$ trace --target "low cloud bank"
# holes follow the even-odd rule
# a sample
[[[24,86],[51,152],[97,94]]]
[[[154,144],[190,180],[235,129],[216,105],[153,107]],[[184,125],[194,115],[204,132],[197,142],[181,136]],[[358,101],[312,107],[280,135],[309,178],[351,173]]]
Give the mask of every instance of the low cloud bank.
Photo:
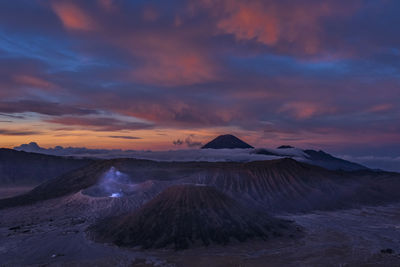
[[[343,159],[361,164],[370,168],[375,169],[379,169],[389,171],[400,172],[400,156],[396,157],[390,157],[368,156],[353,156],[345,155],[340,157],[343,158]]]
[[[44,154],[60,156],[88,157],[92,157],[108,159],[115,158],[133,158],[154,160],[161,161],[238,161],[242,162],[260,160],[265,160],[282,158],[278,156],[252,154],[253,149],[194,149],[180,150],[158,151],[154,151],[146,150],[146,151],[111,149],[112,150],[102,149],[94,149],[71,147],[67,147],[57,146],[53,148],[46,148],[40,147],[37,143],[33,142],[28,144],[23,144],[13,149],[20,151],[40,153]]]
[[[28,144],[23,144],[13,149],[20,151],[40,153],[44,154],[60,156],[87,157],[108,159],[117,158],[134,158],[161,161],[207,161],[211,162],[220,161],[229,161],[244,162],[262,160],[268,160],[277,159],[285,157],[291,157],[296,160],[311,163],[306,157],[303,150],[295,148],[279,149],[263,149],[267,154],[256,154],[255,151],[261,150],[249,149],[196,149],[176,150],[162,151],[140,150],[103,149],[91,149],[83,147],[66,147],[58,146],[51,148],[46,148],[40,147],[37,143],[33,142]],[[400,172],[400,157],[376,157],[372,156],[356,157],[347,155],[339,157],[345,160],[358,163],[373,169],[379,169]],[[267,155],[270,152],[276,155]]]

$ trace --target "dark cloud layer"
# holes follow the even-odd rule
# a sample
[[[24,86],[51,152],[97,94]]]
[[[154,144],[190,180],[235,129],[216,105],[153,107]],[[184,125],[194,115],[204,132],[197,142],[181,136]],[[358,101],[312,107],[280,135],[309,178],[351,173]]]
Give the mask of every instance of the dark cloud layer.
[[[127,136],[108,136],[108,137],[116,139],[122,139],[133,140],[142,139],[141,137]]]
[[[83,115],[96,114],[98,111],[87,109],[81,108],[73,106],[57,103],[45,101],[27,100],[21,100],[17,101],[0,101],[0,112],[7,114],[24,113],[28,112],[32,112],[41,114],[54,116],[67,115]]]
[[[93,118],[87,117],[58,117],[60,118],[55,118],[47,120],[49,122],[63,125],[68,126],[75,126],[81,129],[87,127],[92,128],[98,131],[110,131],[129,130],[133,130],[148,129],[154,127],[150,124],[138,122],[129,122],[107,117],[97,117]]]
[[[0,137],[1,135],[6,136],[23,136],[38,135],[42,133],[38,131],[22,130],[16,130],[0,129]]]

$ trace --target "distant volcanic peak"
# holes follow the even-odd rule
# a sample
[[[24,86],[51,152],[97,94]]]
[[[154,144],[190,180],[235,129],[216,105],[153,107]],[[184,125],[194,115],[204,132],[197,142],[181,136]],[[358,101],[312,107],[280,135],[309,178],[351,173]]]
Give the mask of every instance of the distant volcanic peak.
[[[214,149],[227,149],[242,148],[240,149],[255,148],[241,140],[233,135],[228,134],[226,135],[221,135],[217,137],[202,147],[202,149],[207,149],[205,148]]]
[[[131,214],[104,220],[89,228],[89,230],[96,241],[114,243],[120,246],[151,248],[171,247],[177,249],[185,249],[193,245],[227,244],[231,240],[243,241],[253,238],[266,239],[273,236],[279,236],[293,228],[288,222],[272,218],[262,213],[255,212],[244,207],[235,200],[224,194],[213,187],[197,185],[176,185],[168,188],[138,210]]]

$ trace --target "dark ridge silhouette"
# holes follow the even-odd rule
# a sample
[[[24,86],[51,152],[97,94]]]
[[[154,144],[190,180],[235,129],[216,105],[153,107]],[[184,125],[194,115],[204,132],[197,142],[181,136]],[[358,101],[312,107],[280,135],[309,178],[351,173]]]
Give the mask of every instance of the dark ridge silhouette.
[[[74,158],[53,156],[35,153],[31,153],[2,148],[0,151],[0,185],[9,185],[13,186],[26,185],[37,185],[45,181],[56,177],[94,162],[94,160],[86,159],[78,159]]]
[[[0,199],[0,209],[16,206],[27,205],[41,201],[64,196],[78,192],[89,187],[97,182],[102,174],[110,166],[104,161],[100,161],[70,172],[66,173],[56,178],[48,180],[26,193],[15,197]]]
[[[279,149],[284,149],[295,148],[289,145],[282,145],[276,148]]]
[[[367,170],[368,168],[360,164],[338,158],[335,157],[321,150],[320,151],[310,150],[303,150],[297,149],[305,154],[299,157],[303,157],[304,161],[310,164],[322,167],[327,169],[334,170],[354,171],[361,170]],[[250,153],[261,154],[270,156],[289,157],[296,157],[289,153],[285,156],[285,149],[289,149],[294,147],[286,146],[281,146],[277,148],[283,150],[283,152],[275,152],[277,151],[262,148],[256,149]]]
[[[203,146],[202,149],[230,149],[239,148],[243,149],[250,148],[255,148],[232,135],[229,134],[225,135],[221,135],[217,137],[208,143]]]
[[[333,156],[321,150],[317,151],[313,150],[305,150],[303,151],[307,154],[307,158],[313,162],[313,164],[329,169],[343,170],[348,171],[364,170],[368,169],[368,168],[360,164],[341,159]]]
[[[74,171],[64,174],[54,179],[49,180],[39,185],[29,192],[19,196],[4,199],[0,199],[0,209],[15,206],[31,204],[36,202],[64,196],[76,193],[80,191],[96,185],[99,181],[102,175],[111,168],[115,167],[119,170],[129,175],[134,183],[141,183],[149,180],[160,181],[170,181],[178,183],[197,183],[197,179],[203,179],[204,175],[208,175],[212,173],[218,174],[235,170],[243,170],[255,163],[219,162],[158,162],[149,160],[133,159],[113,159],[109,160],[98,161]],[[266,167],[278,164],[280,160],[265,161]]]
[[[330,210],[359,207],[361,205],[377,205],[400,200],[400,196],[395,191],[400,189],[400,175],[393,173],[366,171],[356,171],[352,172],[342,171],[332,171],[319,167],[303,163],[290,159],[282,159],[273,161],[246,163],[244,167],[234,166],[228,168],[205,172],[198,181],[205,184],[211,185],[228,194],[249,203],[258,203],[266,210],[273,213],[290,212],[306,212],[314,210]]]
[[[212,187],[208,186],[184,185],[176,185],[168,188],[135,212],[125,215],[104,220],[89,228],[94,240],[101,242],[114,243],[119,246],[150,248],[157,248],[172,247],[177,250],[189,248],[194,245],[227,244],[232,240],[242,241],[257,238],[264,240],[272,237],[295,234],[295,226],[287,221],[275,219],[263,213],[254,211],[241,205],[236,201]]]
[[[306,212],[314,210],[330,210],[346,208],[355,208],[361,205],[379,205],[400,200],[400,174],[367,170],[353,171],[331,171],[320,167],[298,162],[292,159],[283,159],[243,163],[237,162],[157,162],[148,160],[126,159],[105,160],[94,163],[45,182],[26,194],[8,199],[0,199],[0,209],[15,206],[31,204],[40,201],[70,195],[91,187],[97,186],[102,175],[113,167],[129,176],[133,184],[142,183],[151,184],[150,188],[145,186],[135,197],[146,195],[146,201],[150,199],[168,186],[175,184],[204,184],[216,187],[220,191],[240,201],[245,205],[250,206],[258,205],[268,212],[273,213],[296,212]]]

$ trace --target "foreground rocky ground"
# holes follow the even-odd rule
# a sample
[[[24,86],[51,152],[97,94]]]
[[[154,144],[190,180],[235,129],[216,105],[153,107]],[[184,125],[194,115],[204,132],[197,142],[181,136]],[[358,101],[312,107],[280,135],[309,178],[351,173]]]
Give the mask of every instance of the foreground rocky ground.
[[[86,237],[86,230],[97,218],[85,207],[76,207],[76,196],[55,199],[28,206],[0,210],[0,266],[19,266],[23,265],[38,266],[209,266],[370,266],[400,266],[400,204],[381,207],[369,207],[331,212],[316,212],[299,215],[286,215],[280,217],[293,220],[305,229],[304,237],[298,239],[280,238],[266,242],[254,241],[243,243],[232,243],[226,246],[215,246],[195,248],[181,251],[167,250],[147,250],[124,248],[119,248],[113,245],[95,243]]]

